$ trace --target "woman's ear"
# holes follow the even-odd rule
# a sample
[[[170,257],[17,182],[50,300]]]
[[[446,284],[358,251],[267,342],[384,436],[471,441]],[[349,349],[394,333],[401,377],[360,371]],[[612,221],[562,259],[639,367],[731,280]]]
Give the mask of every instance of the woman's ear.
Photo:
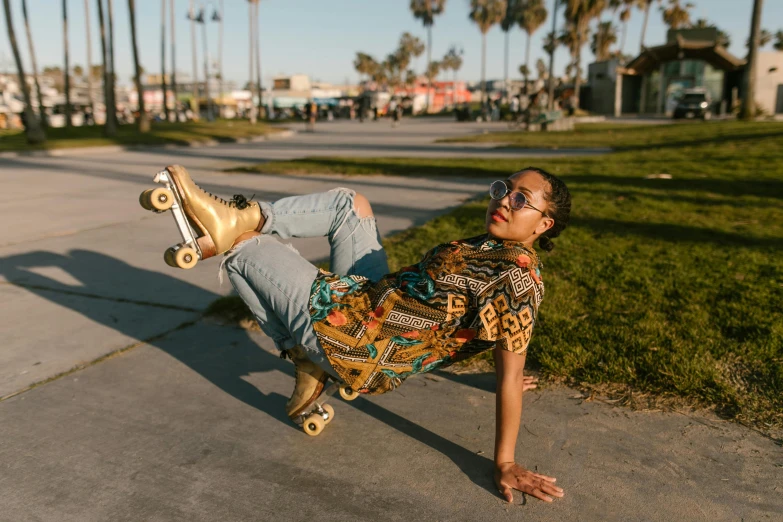
[[[537,235],[541,235],[548,230],[553,227],[555,222],[553,218],[546,216],[542,216],[541,220],[535,231]]]

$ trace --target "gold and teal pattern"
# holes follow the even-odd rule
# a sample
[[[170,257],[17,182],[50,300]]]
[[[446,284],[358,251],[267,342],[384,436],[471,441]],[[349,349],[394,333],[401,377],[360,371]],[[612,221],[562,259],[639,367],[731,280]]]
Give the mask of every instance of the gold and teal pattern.
[[[520,354],[527,349],[544,291],[540,273],[541,264],[535,250],[517,242],[496,240],[484,235],[440,245],[429,251],[419,263],[387,275],[375,284],[361,276],[341,276],[321,270],[312,287],[310,309],[315,331],[333,367],[346,384],[361,393],[380,394],[395,388],[408,376],[433,370],[497,346]]]

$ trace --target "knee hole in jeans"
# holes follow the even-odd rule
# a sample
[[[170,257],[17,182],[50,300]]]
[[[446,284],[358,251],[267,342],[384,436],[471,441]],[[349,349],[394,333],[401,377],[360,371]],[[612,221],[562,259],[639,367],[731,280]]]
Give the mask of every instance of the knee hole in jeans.
[[[354,210],[359,218],[363,218],[372,217],[373,215],[372,209],[369,201],[366,197],[359,193],[356,193],[354,197]]]

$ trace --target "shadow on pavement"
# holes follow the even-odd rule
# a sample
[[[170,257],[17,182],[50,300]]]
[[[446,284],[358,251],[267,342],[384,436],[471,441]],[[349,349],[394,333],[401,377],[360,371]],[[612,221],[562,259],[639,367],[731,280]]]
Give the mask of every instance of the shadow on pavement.
[[[250,373],[280,371],[293,376],[293,365],[263,350],[248,336],[244,341],[216,349],[212,345],[192,346],[175,346],[163,341],[167,335],[159,335],[151,339],[141,339],[137,323],[109,320],[103,310],[103,303],[110,298],[101,296],[105,279],[100,274],[110,273],[117,280],[118,294],[124,284],[141,285],[154,289],[160,294],[183,296],[183,302],[187,303],[187,296],[219,298],[216,294],[164,274],[134,267],[117,258],[86,250],[74,250],[65,255],[44,251],[39,251],[0,259],[0,272],[8,281],[21,287],[44,299],[76,311],[88,318],[144,342],[169,354],[233,397],[263,412],[294,429],[285,412],[286,397],[276,393],[265,394],[242,378]],[[494,493],[493,481],[487,470],[491,469],[489,459],[475,454],[467,449],[366,399],[346,403],[450,458],[475,484]],[[83,285],[75,287],[33,272],[46,267],[58,267]],[[162,309],[171,306],[137,302],[141,306],[148,306],[151,314],[160,314]],[[187,322],[178,326],[186,327],[193,322]],[[130,302],[117,297],[118,302]],[[172,324],[172,330],[177,330],[177,325]],[[75,295],[85,296],[74,300]]]

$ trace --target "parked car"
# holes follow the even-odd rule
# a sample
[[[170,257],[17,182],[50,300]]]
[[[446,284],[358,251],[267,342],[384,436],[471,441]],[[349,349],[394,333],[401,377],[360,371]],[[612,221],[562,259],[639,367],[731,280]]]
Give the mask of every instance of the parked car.
[[[709,120],[712,115],[712,102],[710,98],[709,93],[704,90],[685,90],[679,99],[673,113],[673,119],[685,118],[689,119],[698,118],[705,120]]]

